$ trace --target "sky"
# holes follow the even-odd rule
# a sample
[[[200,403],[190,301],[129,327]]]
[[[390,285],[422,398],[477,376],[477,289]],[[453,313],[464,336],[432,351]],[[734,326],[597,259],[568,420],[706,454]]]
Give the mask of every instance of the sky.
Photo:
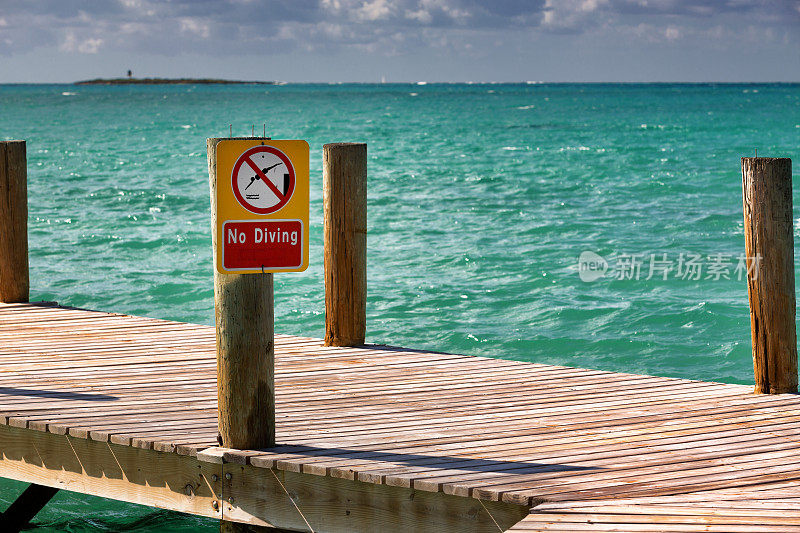
[[[0,0],[0,83],[47,83],[124,76],[130,68],[136,77],[200,77],[297,82],[436,82],[543,81],[547,82],[770,81],[800,81],[800,0],[394,0]]]

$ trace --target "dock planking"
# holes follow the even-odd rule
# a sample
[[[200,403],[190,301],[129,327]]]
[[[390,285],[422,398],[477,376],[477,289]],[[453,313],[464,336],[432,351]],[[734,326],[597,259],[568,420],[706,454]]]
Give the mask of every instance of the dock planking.
[[[0,476],[227,520],[309,531],[504,531],[704,531],[800,531],[800,452],[800,399],[795,395],[753,395],[751,387],[518,362],[373,345],[346,348],[326,347],[319,339],[275,335],[277,447],[266,450],[235,450],[218,448],[215,333],[212,327],[41,304],[0,304]]]
[[[765,483],[743,487],[720,489],[685,494],[629,499],[591,500],[579,502],[542,503],[534,508],[531,514],[509,530],[515,533],[547,531],[610,531],[663,532],[667,531],[756,532],[800,532],[800,495],[795,481]]]

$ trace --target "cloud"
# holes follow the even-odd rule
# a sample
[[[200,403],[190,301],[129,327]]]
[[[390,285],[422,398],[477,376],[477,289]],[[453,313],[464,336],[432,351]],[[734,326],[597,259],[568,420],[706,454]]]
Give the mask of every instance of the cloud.
[[[673,26],[668,26],[664,31],[664,35],[667,40],[672,41],[679,39],[681,35],[681,31],[677,27]]]
[[[546,29],[558,32],[578,32],[599,21],[598,12],[609,5],[608,0],[547,0],[544,9],[544,17],[541,25]]]
[[[490,37],[501,44],[512,32],[579,34],[605,33],[610,40],[619,32],[652,41],[639,27],[652,27],[663,43],[677,43],[709,26],[709,20],[727,30],[765,22],[776,26],[776,40],[800,28],[800,1],[796,0],[337,0],[87,0],[42,0],[35,2],[0,0],[3,6],[0,21],[0,54],[13,54],[39,47],[54,47],[65,53],[93,54],[109,51],[164,55],[188,53],[224,55],[244,50],[259,54],[289,51],[293,49],[330,51],[348,47],[389,55],[426,47],[469,50],[470,34]],[[712,33],[705,33],[705,39],[713,39]]]
[[[365,21],[375,21],[389,18],[393,11],[393,9],[387,0],[373,0],[369,2],[364,2],[357,11],[359,19]]]
[[[100,48],[103,43],[103,39],[97,38],[78,38],[73,31],[67,31],[65,38],[59,47],[60,51],[72,53],[77,52],[85,54],[97,54]]]
[[[470,17],[471,13],[467,6],[462,6],[460,2],[453,0],[396,0],[392,1],[384,0],[322,0],[321,5],[328,14],[348,20],[360,22],[367,22],[383,21],[404,26],[410,21],[415,21],[424,25],[448,26]]]
[[[730,12],[742,14],[756,12],[773,4],[780,4],[781,0],[774,1],[766,0],[757,1],[747,0],[613,0],[613,10],[618,13],[637,14],[660,14],[677,15],[691,17],[708,17]]]
[[[210,35],[210,26],[208,22],[196,17],[182,17],[178,19],[179,21],[181,32],[193,34],[202,39],[207,39]]]

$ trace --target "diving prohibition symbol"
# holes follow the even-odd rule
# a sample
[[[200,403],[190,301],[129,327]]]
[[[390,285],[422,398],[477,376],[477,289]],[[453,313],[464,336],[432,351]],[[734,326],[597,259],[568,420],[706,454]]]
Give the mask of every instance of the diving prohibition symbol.
[[[260,214],[268,214],[277,212],[287,204],[291,198],[295,188],[295,171],[290,159],[280,150],[271,146],[256,146],[241,154],[234,165],[231,177],[232,188],[236,199],[242,207],[253,213]]]

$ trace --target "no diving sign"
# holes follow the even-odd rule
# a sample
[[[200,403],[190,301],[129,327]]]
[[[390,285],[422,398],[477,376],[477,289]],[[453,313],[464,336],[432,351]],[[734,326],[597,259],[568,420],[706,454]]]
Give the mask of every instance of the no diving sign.
[[[294,167],[290,159],[281,151],[271,146],[257,146],[248,150],[239,156],[234,166],[232,174],[232,187],[235,197],[242,207],[255,214],[269,214],[277,211],[289,203],[294,191],[295,177]]]
[[[308,264],[309,178],[309,145],[301,140],[226,139],[218,141],[216,153],[216,226],[215,231],[216,267],[220,273],[295,272],[305,270]]]

